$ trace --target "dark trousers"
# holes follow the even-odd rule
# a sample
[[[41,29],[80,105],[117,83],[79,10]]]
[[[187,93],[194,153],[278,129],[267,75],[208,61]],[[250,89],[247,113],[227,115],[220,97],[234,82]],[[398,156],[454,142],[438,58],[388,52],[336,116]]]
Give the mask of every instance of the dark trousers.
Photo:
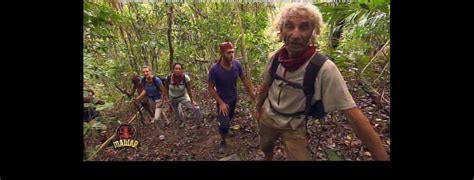
[[[230,126],[230,122],[233,118],[235,110],[235,108],[237,100],[236,100],[229,102],[225,102],[229,107],[229,111],[227,116],[225,116],[221,113],[220,112],[219,106],[217,104],[217,114],[218,114],[217,118],[220,124],[219,128],[219,132],[222,134],[227,134],[229,130]]]

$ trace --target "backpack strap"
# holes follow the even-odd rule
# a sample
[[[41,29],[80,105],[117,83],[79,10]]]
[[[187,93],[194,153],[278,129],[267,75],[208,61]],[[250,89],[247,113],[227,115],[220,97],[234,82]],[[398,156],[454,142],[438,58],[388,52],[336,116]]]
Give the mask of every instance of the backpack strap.
[[[160,90],[158,83],[157,78],[160,78],[157,76],[153,76],[152,81],[154,85],[155,85],[158,90]],[[144,76],[142,79],[142,83],[145,88],[146,85],[146,79]]]
[[[278,68],[279,64],[278,59],[278,53],[275,53],[272,57],[272,63],[269,70],[269,74],[271,79],[270,86],[275,78],[276,72]],[[282,79],[284,78],[279,77]]]
[[[141,81],[144,87],[146,86],[146,79],[145,78],[147,77],[143,77],[142,76]]]
[[[160,90],[160,88],[158,84],[158,80],[159,76],[153,76],[153,83],[156,87],[159,92]]]
[[[186,88],[186,76],[189,76],[185,73],[182,75],[184,76],[183,80],[183,84]]]
[[[280,76],[275,73],[273,79],[275,79],[283,81],[288,85],[294,88],[301,89],[303,90],[304,89],[303,86],[297,83],[292,82],[287,80]]]
[[[316,78],[322,66],[326,61],[329,58],[319,53],[312,58],[310,62],[307,66],[305,70],[304,78],[303,83],[303,89],[306,99],[305,110],[305,114],[308,115],[310,111],[311,103],[312,98],[315,90],[314,85]],[[321,95],[321,99],[322,101],[322,97]]]
[[[270,86],[274,79],[280,80],[286,83],[290,86],[299,89],[303,89],[303,86],[297,83],[296,83],[289,81],[282,77],[277,74],[276,72],[280,63],[279,64],[278,57],[278,53],[276,53],[272,58],[272,63],[270,67],[269,74],[270,72],[271,81]]]
[[[312,96],[314,95],[314,84],[321,67],[325,63],[328,58],[320,53],[316,54],[310,61],[306,68],[303,81],[303,85],[298,84],[287,80],[276,74],[279,64],[277,57],[277,52],[272,58],[272,63],[269,70],[271,81],[270,86],[274,79],[277,79],[283,81],[289,85],[295,88],[302,89],[304,92],[306,99],[305,106],[305,110],[300,112],[290,113],[285,113],[276,111],[270,102],[270,107],[274,113],[285,116],[292,116],[304,114],[307,116],[310,112]],[[322,96],[321,99],[322,101]]]
[[[166,83],[168,87],[169,87],[169,86],[171,83],[171,77],[172,75],[171,74],[167,76],[166,79]]]

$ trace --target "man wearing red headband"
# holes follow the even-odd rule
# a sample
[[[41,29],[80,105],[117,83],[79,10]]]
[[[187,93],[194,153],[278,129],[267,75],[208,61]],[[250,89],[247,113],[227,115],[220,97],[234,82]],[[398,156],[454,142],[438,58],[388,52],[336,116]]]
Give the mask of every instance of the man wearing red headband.
[[[221,57],[216,63],[214,63],[209,71],[208,80],[208,90],[210,94],[217,102],[217,109],[219,125],[219,130],[222,140],[219,145],[219,153],[224,153],[226,146],[226,139],[230,126],[230,122],[234,116],[234,112],[237,100],[237,77],[240,77],[247,91],[252,99],[255,99],[255,95],[252,91],[252,84],[246,77],[239,61],[234,59],[234,55],[235,49],[231,42],[224,42],[219,45]]]

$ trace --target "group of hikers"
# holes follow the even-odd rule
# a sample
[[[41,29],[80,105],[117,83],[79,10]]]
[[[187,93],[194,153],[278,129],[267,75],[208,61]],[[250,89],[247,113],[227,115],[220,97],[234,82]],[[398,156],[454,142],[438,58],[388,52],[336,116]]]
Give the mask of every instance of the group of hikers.
[[[343,112],[359,137],[370,152],[375,160],[389,160],[389,155],[383,146],[378,134],[374,130],[367,118],[356,105],[340,72],[334,63],[321,53],[315,45],[320,34],[323,23],[321,14],[317,7],[309,3],[291,3],[283,7],[273,26],[278,32],[278,36],[285,44],[271,56],[262,75],[263,82],[255,93],[253,90],[252,83],[247,77],[240,62],[235,59],[235,47],[231,42],[224,42],[219,45],[220,57],[210,68],[207,80],[209,94],[216,100],[216,109],[219,126],[218,130],[221,136],[221,140],[217,147],[219,152],[224,152],[227,145],[226,139],[229,133],[230,123],[232,121],[237,103],[237,81],[239,77],[248,94],[255,105],[256,119],[261,149],[265,156],[265,160],[272,160],[274,145],[277,139],[281,137],[288,160],[312,160],[308,142],[307,121],[317,118],[323,118],[327,112],[339,110]],[[143,77],[134,76],[132,80],[133,86],[132,97],[136,89],[139,95],[134,100],[141,103],[147,111],[153,117],[151,123],[163,119],[163,105],[170,104],[175,121],[181,124],[184,118],[181,106],[192,111],[192,117],[200,123],[202,119],[202,113],[194,99],[191,88],[191,79],[183,70],[183,64],[175,63],[171,74],[166,78],[165,82],[153,74],[151,67],[142,68]]]
[[[147,66],[142,68],[143,78],[136,75],[132,78],[133,89],[129,96],[133,96],[136,90],[139,95],[133,100],[135,101],[143,106],[146,111],[153,117],[150,123],[166,118],[163,108],[166,104],[170,104],[174,114],[175,121],[182,127],[184,118],[183,107],[191,110],[195,120],[202,121],[202,114],[197,104],[193,99],[191,88],[191,80],[189,76],[183,72],[183,65],[179,63],[175,63],[173,66],[173,72],[163,81],[158,76],[154,76],[151,68]]]

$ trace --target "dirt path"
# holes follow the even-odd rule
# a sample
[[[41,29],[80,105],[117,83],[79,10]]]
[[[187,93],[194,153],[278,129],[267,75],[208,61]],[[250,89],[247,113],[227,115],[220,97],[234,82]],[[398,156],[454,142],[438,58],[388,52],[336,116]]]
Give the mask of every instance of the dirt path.
[[[197,99],[204,115],[204,120],[200,128],[196,128],[198,124],[188,117],[184,123],[184,127],[180,128],[177,124],[173,122],[167,126],[162,122],[149,123],[150,118],[146,116],[146,124],[142,125],[138,119],[131,124],[138,130],[139,147],[135,149],[114,149],[111,143],[98,153],[93,161],[214,161],[236,153],[242,160],[259,160],[263,159],[263,153],[259,150],[258,137],[254,121],[247,109],[243,108],[245,104],[241,98],[233,121],[230,126],[239,125],[240,129],[231,129],[233,135],[229,138],[226,152],[222,154],[217,152],[217,147],[220,137],[217,130],[218,124],[215,115],[215,105],[208,93],[199,93]],[[318,121],[311,121],[308,125],[309,141],[314,160],[337,160],[337,156],[343,158],[340,160],[371,160],[372,158],[365,148],[361,146],[361,141],[356,137],[341,112],[329,114],[327,119],[321,126]],[[373,104],[356,101],[371,121],[376,130],[380,134],[385,147],[389,150],[390,139],[388,134],[384,134],[388,126],[389,115],[381,110],[377,110]],[[86,154],[93,152],[95,147],[101,144],[97,131],[85,137]],[[280,141],[276,142],[274,160],[285,160],[284,149]],[[119,123],[110,123],[106,136],[111,137]],[[132,115],[132,111],[118,119],[122,122],[128,121]],[[318,134],[321,133],[321,140],[318,147]],[[164,140],[159,139],[159,135],[164,135]],[[336,151],[335,155],[327,155]],[[369,97],[356,97],[362,99]],[[171,114],[167,113],[168,119]]]

